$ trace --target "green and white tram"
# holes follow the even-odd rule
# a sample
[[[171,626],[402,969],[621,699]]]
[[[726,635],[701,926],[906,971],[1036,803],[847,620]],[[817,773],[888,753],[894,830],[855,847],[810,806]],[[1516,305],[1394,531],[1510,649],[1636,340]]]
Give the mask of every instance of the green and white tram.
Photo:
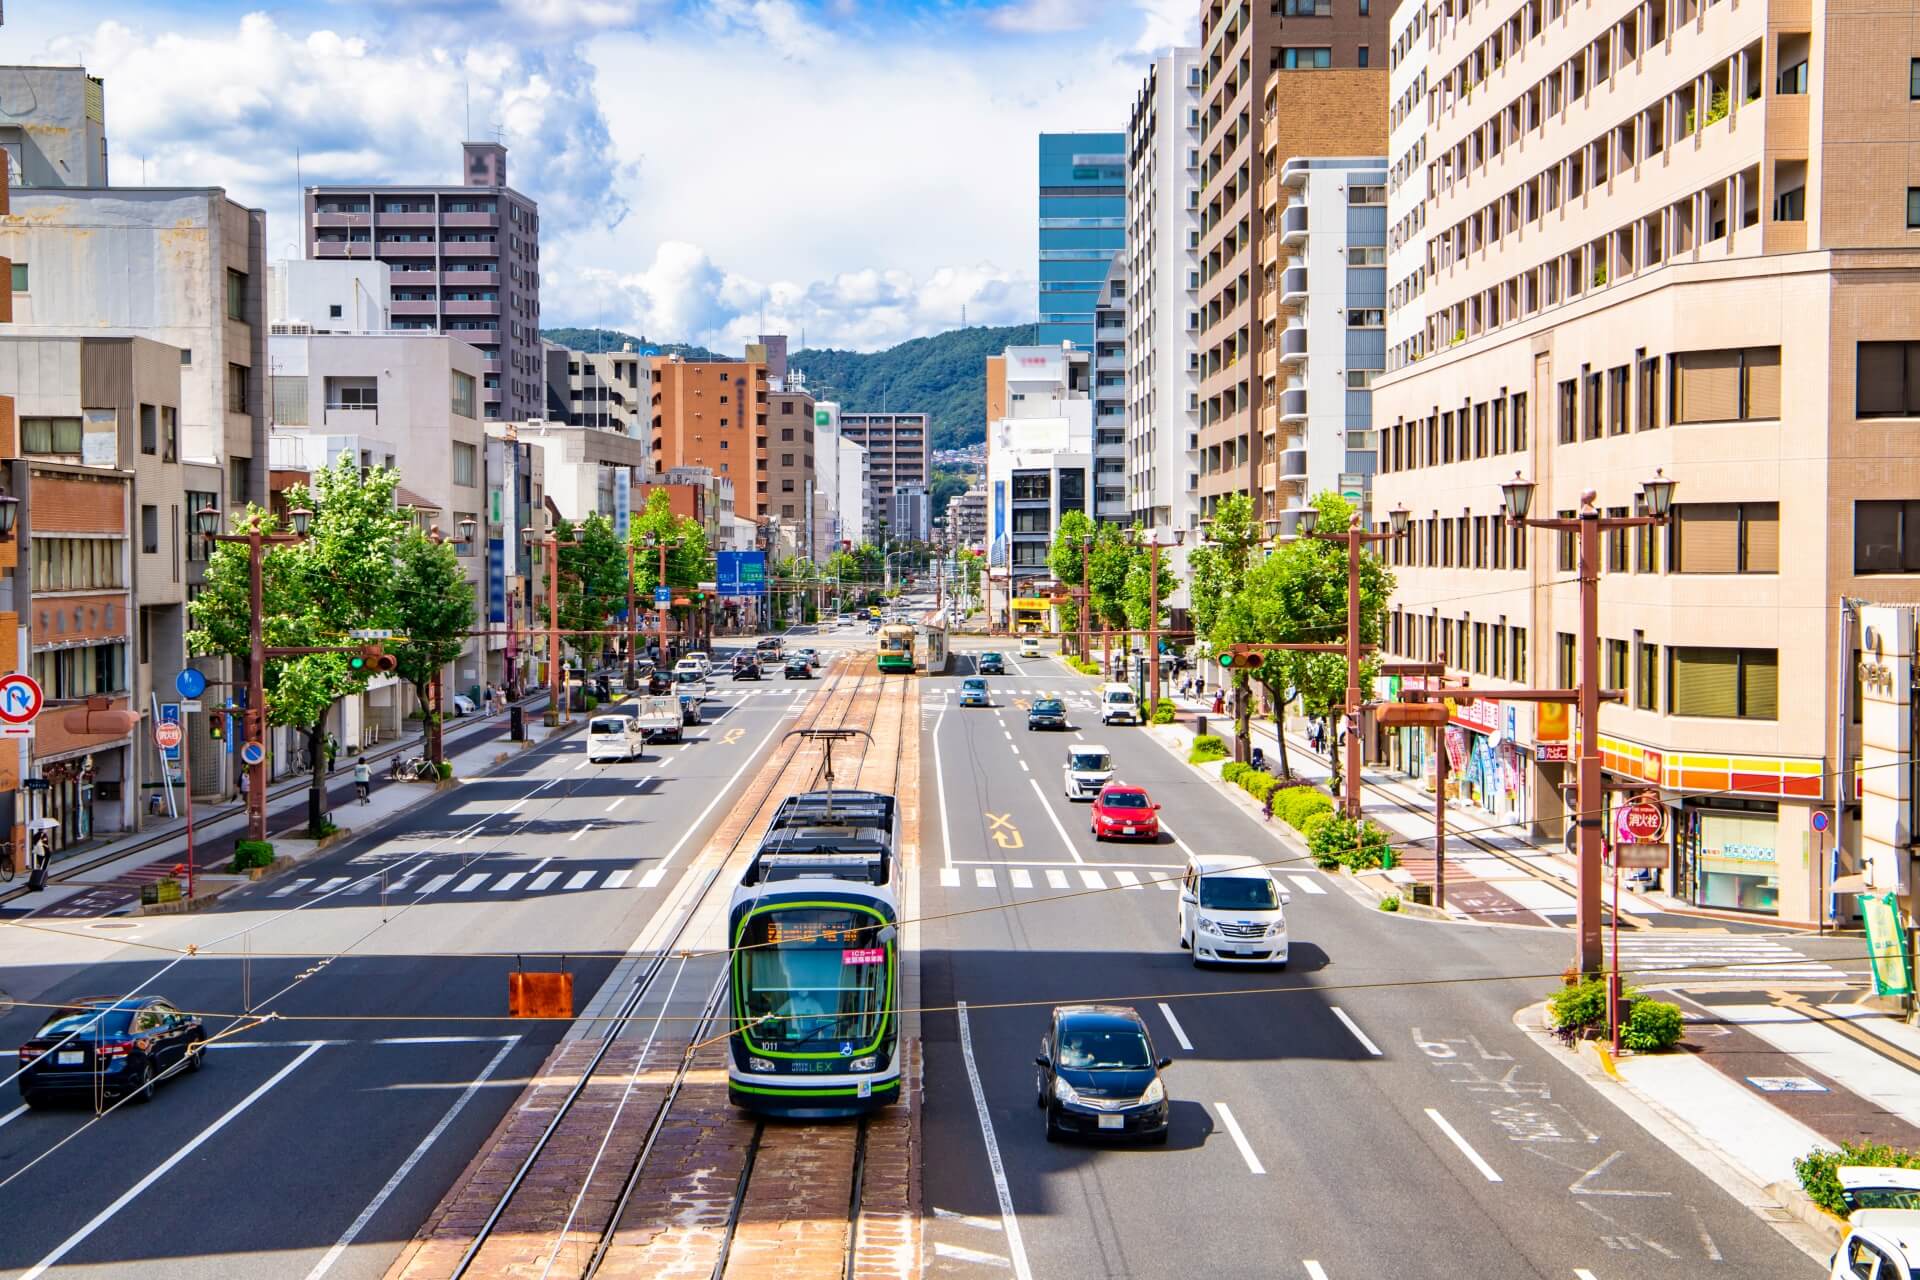
[[[880,792],[829,789],[789,796],[781,805],[732,899],[729,921],[731,944],[730,1100],[755,1113],[804,1118],[855,1116],[895,1101],[900,1093],[899,1032],[897,1016],[897,905],[890,883],[895,836],[895,798]]]

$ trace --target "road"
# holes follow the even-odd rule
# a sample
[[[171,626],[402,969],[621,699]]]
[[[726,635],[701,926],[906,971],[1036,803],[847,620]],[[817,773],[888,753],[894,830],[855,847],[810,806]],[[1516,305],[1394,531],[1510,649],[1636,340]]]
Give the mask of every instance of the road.
[[[129,1103],[97,1118],[86,1108],[26,1112],[7,1089],[0,1107],[0,1276],[379,1277],[482,1142],[566,1027],[564,1023],[505,1021],[507,977],[519,962],[573,972],[576,1007],[583,1007],[724,813],[727,800],[816,685],[776,680],[736,686],[721,679],[705,727],[632,763],[587,764],[580,733],[558,739],[410,810],[374,836],[350,842],[290,874],[234,894],[203,915],[20,923],[0,930],[6,994],[19,1004],[0,1021],[0,1043],[19,1043],[41,1022],[43,1005],[82,995],[151,990],[207,1017],[215,1034],[231,1029],[200,1070],[166,1083],[152,1104]]]
[[[1284,867],[1292,953],[1289,971],[1195,969],[1176,943],[1176,892],[1155,882],[1179,874],[1186,849],[1287,857],[1280,842],[1138,727],[1101,728],[1093,712],[1093,684],[1051,659],[1011,660],[989,710],[959,710],[955,692],[981,642],[961,642],[953,675],[926,681],[923,700],[924,797],[940,814],[925,823],[923,1001],[930,1010],[926,1025],[926,1149],[948,1153],[925,1169],[935,1276],[1142,1277],[1201,1274],[1225,1277],[1516,1276],[1568,1277],[1817,1276],[1818,1265],[1569,1073],[1513,1026],[1514,1011],[1545,996],[1567,958],[1564,933],[1399,919],[1366,906],[1308,863]],[[1173,1136],[1164,1150],[1045,1143],[1032,1061],[1051,1004],[1090,1000],[1130,1004],[1145,1017],[1159,1052],[1172,1057]],[[1080,740],[1109,747],[1120,779],[1148,787],[1171,833],[1152,845],[1094,844],[1083,806],[1065,801],[1059,784],[1066,746]],[[1027,732],[1022,705],[1035,694],[1066,693],[1074,732]],[[1004,1177],[996,1177],[983,1134],[990,1126]]]

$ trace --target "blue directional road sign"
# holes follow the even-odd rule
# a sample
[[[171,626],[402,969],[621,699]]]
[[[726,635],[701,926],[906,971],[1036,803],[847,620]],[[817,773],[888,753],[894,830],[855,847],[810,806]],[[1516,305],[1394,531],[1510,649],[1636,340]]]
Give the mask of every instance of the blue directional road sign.
[[[185,668],[178,673],[175,680],[175,688],[182,698],[189,700],[197,699],[203,694],[207,686],[206,676],[201,671],[191,668]]]
[[[672,595],[671,588],[666,586],[657,586],[654,592],[654,603],[657,608],[670,607]]]

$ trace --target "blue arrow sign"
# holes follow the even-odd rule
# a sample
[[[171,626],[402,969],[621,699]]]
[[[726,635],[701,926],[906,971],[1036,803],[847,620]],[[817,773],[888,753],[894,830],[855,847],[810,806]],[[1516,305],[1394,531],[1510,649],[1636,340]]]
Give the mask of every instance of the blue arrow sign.
[[[204,692],[207,686],[207,678],[201,671],[191,668],[185,668],[178,673],[174,682],[177,691],[182,698],[190,700],[199,698]]]
[[[655,587],[654,596],[655,607],[662,608],[670,606],[672,595],[671,588],[664,586]]]

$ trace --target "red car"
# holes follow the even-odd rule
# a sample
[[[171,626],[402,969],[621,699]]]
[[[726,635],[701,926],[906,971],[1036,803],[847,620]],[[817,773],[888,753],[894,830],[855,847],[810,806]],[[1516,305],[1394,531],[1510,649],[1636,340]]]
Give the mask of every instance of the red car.
[[[1157,840],[1159,833],[1158,805],[1153,803],[1144,788],[1120,784],[1109,784],[1100,791],[1093,803],[1090,828],[1096,840],[1111,838],[1127,838]]]

